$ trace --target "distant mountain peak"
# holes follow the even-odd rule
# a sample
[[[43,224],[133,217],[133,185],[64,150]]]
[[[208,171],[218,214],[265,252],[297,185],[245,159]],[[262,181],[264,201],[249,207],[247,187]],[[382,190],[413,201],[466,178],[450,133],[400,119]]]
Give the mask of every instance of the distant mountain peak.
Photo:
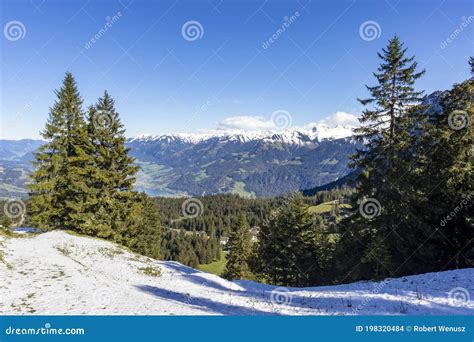
[[[275,142],[297,145],[304,144],[309,141],[319,141],[329,139],[338,139],[350,137],[353,133],[354,126],[346,125],[339,125],[332,127],[324,123],[320,124],[311,124],[304,127],[293,127],[280,130],[247,131],[241,130],[216,130],[200,133],[169,133],[156,135],[148,134],[142,134],[128,140],[131,142],[180,142],[192,144],[200,143],[207,140],[214,139],[218,139],[224,141],[234,141],[243,143],[252,141]]]

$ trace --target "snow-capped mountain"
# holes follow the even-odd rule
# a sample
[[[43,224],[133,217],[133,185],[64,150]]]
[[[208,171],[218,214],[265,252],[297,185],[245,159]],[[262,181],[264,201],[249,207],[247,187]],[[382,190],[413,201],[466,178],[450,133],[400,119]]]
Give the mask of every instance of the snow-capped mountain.
[[[153,195],[195,195],[231,192],[243,195],[272,196],[301,189],[308,189],[334,181],[348,174],[348,156],[354,152],[358,144],[351,138],[353,126],[339,126],[331,127],[325,124],[320,124],[274,131],[260,131],[218,130],[204,133],[182,134],[142,135],[128,139],[127,144],[141,169],[137,177],[137,188]],[[26,185],[31,168],[32,154],[42,142],[29,140],[9,141],[0,139],[0,196],[26,196]]]
[[[239,193],[243,195],[272,196],[295,190],[310,188],[333,181],[348,174],[348,156],[352,154],[358,145],[352,138],[353,126],[339,126],[331,127],[325,123],[298,128],[292,128],[276,131],[217,131],[195,134],[178,134],[142,135],[128,140],[128,144],[141,169],[137,184],[139,188],[153,194],[179,194],[196,195],[227,192]]]
[[[129,142],[140,141],[145,141],[149,142],[158,141],[171,143],[178,140],[185,143],[196,144],[211,139],[218,139],[224,141],[235,141],[243,143],[253,141],[278,142],[293,145],[303,145],[309,141],[320,141],[326,139],[338,139],[352,136],[354,127],[349,125],[339,125],[332,127],[326,124],[311,124],[304,127],[295,127],[278,130],[252,131],[238,130],[216,130],[204,133],[178,133],[155,135],[147,134],[143,134],[130,139]]]

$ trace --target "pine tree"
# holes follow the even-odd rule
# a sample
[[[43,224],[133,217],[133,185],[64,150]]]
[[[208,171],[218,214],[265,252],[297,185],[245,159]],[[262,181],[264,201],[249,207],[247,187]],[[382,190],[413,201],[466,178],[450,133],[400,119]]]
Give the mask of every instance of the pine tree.
[[[57,99],[50,111],[49,118],[42,136],[47,142],[36,152],[34,165],[35,169],[30,187],[30,214],[32,218],[32,223],[45,230],[56,229],[67,229],[82,231],[94,220],[90,210],[94,196],[94,189],[90,188],[87,181],[93,171],[92,145],[88,138],[82,107],[82,101],[72,74],[67,73],[60,90],[56,92]]]
[[[358,214],[357,218],[352,218],[348,229],[360,229],[357,233],[365,242],[363,255],[364,261],[378,261],[379,270],[385,268],[385,273],[378,272],[380,276],[391,276],[404,270],[399,268],[411,254],[419,235],[424,235],[426,230],[419,215],[419,209],[425,199],[417,189],[423,161],[417,153],[418,138],[422,133],[423,123],[427,119],[422,115],[425,109],[421,104],[423,92],[415,90],[414,85],[425,71],[417,72],[417,64],[413,57],[406,57],[407,50],[396,36],[389,40],[388,47],[378,54],[382,61],[375,75],[378,85],[367,87],[372,97],[359,101],[366,107],[360,120],[361,127],[356,130],[356,137],[366,145],[354,155],[352,167],[361,170],[353,205],[357,209],[368,198],[377,206],[375,215],[368,218]],[[382,254],[376,255],[371,250],[375,245]],[[365,278],[372,278],[373,271],[368,271],[372,274],[359,274]]]
[[[231,230],[228,243],[229,252],[227,258],[226,268],[224,272],[224,277],[230,280],[240,279],[244,279],[250,276],[248,261],[252,251],[250,228],[246,219],[242,214],[239,218],[238,224]]]
[[[114,99],[105,91],[103,97],[99,99],[97,104],[89,109],[88,128],[89,137],[95,146],[94,157],[94,173],[90,181],[97,192],[97,203],[94,209],[96,222],[95,228],[98,236],[106,238],[113,238],[122,231],[126,229],[128,219],[126,215],[129,211],[134,196],[133,187],[135,180],[135,175],[138,170],[137,166],[133,165],[134,159],[128,155],[129,149],[125,147],[126,138],[124,129],[114,105]]]

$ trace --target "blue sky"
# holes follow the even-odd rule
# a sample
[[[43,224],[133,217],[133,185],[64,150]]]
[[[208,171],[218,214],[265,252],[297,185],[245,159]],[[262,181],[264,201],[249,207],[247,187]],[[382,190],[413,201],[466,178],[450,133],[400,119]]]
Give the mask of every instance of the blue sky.
[[[446,88],[469,77],[467,57],[473,55],[474,29],[474,2],[461,0],[311,1],[241,1],[203,0],[156,1],[122,0],[118,1],[2,0],[1,5],[1,22],[3,34],[1,38],[1,139],[38,138],[54,99],[54,89],[58,88],[66,70],[75,76],[86,106],[91,104],[107,89],[114,98],[129,136],[147,133],[191,132],[226,127],[226,123],[242,123],[242,128],[251,128],[255,121],[268,121],[274,111],[284,110],[290,113],[293,125],[304,125],[310,122],[318,122],[338,112],[357,114],[362,110],[355,98],[366,96],[365,84],[374,84],[372,73],[378,65],[377,52],[397,33],[427,73],[417,85],[428,92]],[[197,22],[198,36],[183,32],[183,26],[190,21]],[[365,34],[360,26],[367,22],[371,22]],[[370,25],[375,29],[375,35],[370,35]],[[96,34],[99,39],[87,45]]]

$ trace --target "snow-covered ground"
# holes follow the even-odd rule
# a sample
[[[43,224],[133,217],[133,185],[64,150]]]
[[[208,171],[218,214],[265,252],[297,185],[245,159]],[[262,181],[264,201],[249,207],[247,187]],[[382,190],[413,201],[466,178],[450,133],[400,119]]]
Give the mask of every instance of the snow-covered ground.
[[[361,282],[345,285],[305,288],[279,288],[248,281],[230,282],[219,277],[187,267],[175,262],[161,262],[131,253],[114,244],[97,239],[76,236],[63,232],[51,232],[32,237],[12,238],[0,237],[0,314],[68,314],[72,315],[89,314],[104,314],[208,315],[212,314],[235,315],[253,315],[282,314],[286,315],[393,314],[474,314],[474,303],[469,297],[474,294],[474,269],[466,269],[392,279],[381,282]]]

